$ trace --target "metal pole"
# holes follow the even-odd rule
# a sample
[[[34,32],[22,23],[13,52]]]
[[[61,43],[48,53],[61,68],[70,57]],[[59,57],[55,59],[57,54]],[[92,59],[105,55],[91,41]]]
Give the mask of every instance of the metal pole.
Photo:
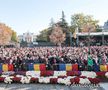
[[[77,46],[79,46],[79,37],[77,33]]]
[[[102,29],[102,45],[104,45],[104,33]]]
[[[77,36],[76,43],[78,47],[79,45],[79,38],[78,34],[79,32],[79,28],[77,26],[76,31],[76,38]]]
[[[89,54],[90,52],[90,32],[91,28],[89,28],[88,31],[88,44]]]
[[[72,46],[72,33],[70,31],[70,46]]]

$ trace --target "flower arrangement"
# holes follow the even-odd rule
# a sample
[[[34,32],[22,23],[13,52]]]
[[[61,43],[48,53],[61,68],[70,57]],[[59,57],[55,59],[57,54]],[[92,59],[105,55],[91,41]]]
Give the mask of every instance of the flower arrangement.
[[[105,75],[108,79],[108,72],[106,72]]]
[[[82,71],[81,74],[81,76],[84,76],[94,78],[97,76],[95,72],[91,71],[92,72],[86,71]]]
[[[54,76],[66,76],[66,71],[54,71]]]
[[[0,81],[4,82],[5,83],[9,83],[10,84],[14,82],[18,82],[23,84],[36,83],[52,84],[61,84],[66,85],[79,84],[83,85],[94,84],[98,84],[100,81],[96,78],[86,78],[88,77],[84,78],[82,78],[75,76],[77,77],[72,77],[68,76],[65,78],[60,78],[53,76],[55,77],[40,77],[36,78],[38,77],[35,78],[30,76],[23,76],[19,77],[15,76],[9,76],[5,77],[0,77]]]
[[[12,80],[13,76],[7,76],[6,78],[5,76],[4,82],[7,83],[11,84],[12,82]]]
[[[91,71],[93,72],[85,71],[77,71],[79,72],[75,71],[28,71],[26,72],[11,72],[11,75],[9,72],[7,73],[2,72],[2,75],[0,77],[0,82],[8,83],[10,84],[16,82],[23,83],[21,84],[33,83],[37,83],[52,84],[57,84],[72,85],[76,84],[83,85],[98,84],[100,81],[100,79],[96,77],[98,77],[103,76],[107,78],[108,78],[108,72],[95,72]]]
[[[39,83],[46,83],[44,84],[50,83],[50,77],[39,77],[38,80],[39,78]]]

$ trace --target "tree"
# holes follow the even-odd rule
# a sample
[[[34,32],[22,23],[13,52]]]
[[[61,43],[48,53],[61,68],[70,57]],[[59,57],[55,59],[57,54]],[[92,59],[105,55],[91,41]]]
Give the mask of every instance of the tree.
[[[11,41],[17,42],[17,36],[16,32],[15,32],[9,27],[2,23],[0,23],[0,45],[5,45],[10,44]]]
[[[37,41],[44,41],[49,42],[50,41],[49,36],[53,30],[54,28],[55,23],[54,22],[53,18],[51,18],[51,21],[48,28],[41,31],[39,35],[37,35]]]
[[[65,41],[66,37],[65,39],[65,34],[63,33],[62,28],[58,25],[57,24],[54,28],[54,29],[49,37],[50,37],[50,41],[57,45],[61,46],[61,44]]]
[[[51,18],[51,23],[50,21],[49,27],[51,27],[53,29],[55,23],[54,22],[53,18]]]
[[[62,15],[60,19],[61,20],[56,23],[55,24],[59,25],[62,29],[65,34],[66,32],[66,37],[69,32],[68,23],[66,21],[64,11],[62,11]]]
[[[18,42],[17,33],[14,31],[12,31],[12,34],[11,41],[16,42]]]
[[[94,16],[89,15],[85,15],[81,13],[77,14],[72,15],[71,20],[71,28],[74,29],[74,32],[76,27],[79,29],[79,32],[83,32],[84,31],[85,32],[89,32],[85,30],[87,25],[88,24],[92,25],[96,28],[98,24],[98,20],[96,20],[92,17]],[[96,31],[96,29],[93,30]]]
[[[96,27],[92,24],[91,23],[87,23],[87,24],[83,26],[83,28],[82,32],[92,32],[96,31]]]
[[[65,19],[65,15],[63,10],[62,13],[61,21],[59,22],[61,27],[64,29],[68,28],[68,24]]]
[[[102,32],[102,28],[98,25],[97,24],[96,31],[98,32]]]
[[[51,33],[54,29],[55,24],[53,18],[51,18],[51,19],[48,30],[47,35],[47,40],[50,41],[49,35],[51,35]]]
[[[39,36],[38,34],[37,36],[37,40],[35,41],[46,41],[47,42],[49,37],[48,33],[48,29],[45,29],[41,31]]]
[[[66,42],[66,45],[69,40],[69,29],[68,24],[65,19],[64,11],[62,11],[62,17],[61,17],[59,22],[55,23],[52,17],[48,28],[41,31],[39,35],[37,37],[37,41],[45,41],[49,42],[50,40],[50,38],[49,37],[54,29],[54,26],[57,25],[62,28],[63,33],[67,34],[66,35],[66,39],[65,44]],[[68,40],[67,38],[68,36]]]
[[[0,45],[4,45],[9,44],[9,43],[11,40],[12,32],[11,28],[2,23],[0,23]]]
[[[64,11],[62,11],[62,15],[59,22],[55,23],[58,24],[62,29],[63,33],[65,33],[66,34],[65,45],[69,45],[70,43],[70,36],[69,27],[67,21],[66,22]]]

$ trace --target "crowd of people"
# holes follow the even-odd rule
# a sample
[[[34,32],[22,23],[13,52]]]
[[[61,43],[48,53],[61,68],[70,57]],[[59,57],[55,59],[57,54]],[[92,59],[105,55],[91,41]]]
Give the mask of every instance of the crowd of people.
[[[30,47],[22,48],[0,48],[0,64],[13,64],[16,71],[17,70],[27,70],[27,64],[31,63],[36,64],[42,64],[42,63],[46,64],[48,70],[50,70],[55,69],[51,66],[58,64],[76,64],[86,66],[84,67],[89,66],[91,69],[93,66],[94,65],[99,65],[103,64],[103,65],[108,63],[108,46],[91,46],[90,48],[86,47],[42,47],[28,48]]]

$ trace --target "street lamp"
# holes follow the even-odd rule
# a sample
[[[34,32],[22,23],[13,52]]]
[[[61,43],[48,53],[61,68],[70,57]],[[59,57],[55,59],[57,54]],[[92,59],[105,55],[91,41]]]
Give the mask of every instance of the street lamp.
[[[104,30],[102,28],[102,45],[104,45]]]
[[[77,26],[76,30],[76,34],[77,40],[76,41],[78,47],[79,45],[79,38],[78,34],[79,32],[79,28]]]
[[[90,51],[90,34],[91,28],[89,26],[88,31],[88,43],[89,53]]]
[[[70,46],[72,46],[72,32],[70,32]]]

